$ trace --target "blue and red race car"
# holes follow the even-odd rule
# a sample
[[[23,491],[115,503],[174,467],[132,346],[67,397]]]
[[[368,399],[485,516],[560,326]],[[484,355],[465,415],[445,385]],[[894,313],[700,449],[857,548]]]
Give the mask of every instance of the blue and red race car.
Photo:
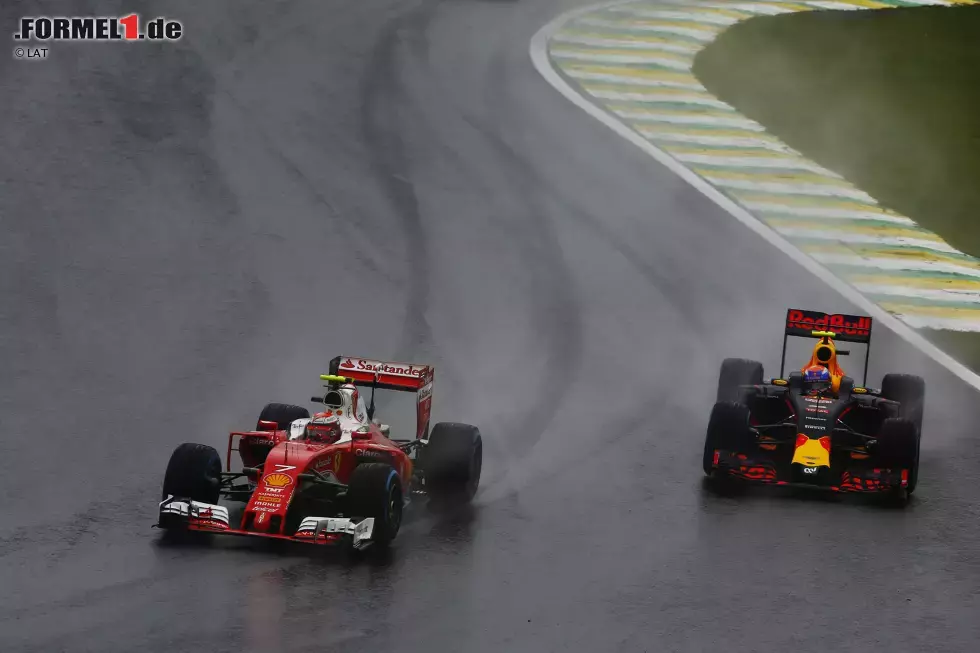
[[[879,390],[866,387],[872,324],[871,317],[789,309],[786,316],[780,377],[764,380],[761,362],[727,358],[721,365],[716,403],[711,414],[704,443],[703,468],[710,480],[728,483],[742,481],[780,485],[802,485],[842,492],[884,493],[904,501],[915,491],[918,474],[920,441],[926,385],[921,377],[905,374],[885,374]],[[840,368],[838,357],[851,353],[837,348],[837,341],[865,344],[864,378],[860,386]],[[791,336],[817,339],[809,362],[784,377],[787,340]]]

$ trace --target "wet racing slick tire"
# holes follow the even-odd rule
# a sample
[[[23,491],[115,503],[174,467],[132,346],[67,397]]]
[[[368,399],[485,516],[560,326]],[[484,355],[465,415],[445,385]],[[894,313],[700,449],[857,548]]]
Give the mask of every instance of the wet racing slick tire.
[[[900,374],[886,374],[882,379],[881,395],[885,398],[900,403],[899,416],[909,420],[913,423],[921,436],[924,409],[925,387],[924,379],[916,375]]]
[[[716,401],[721,402],[734,402],[740,399],[740,386],[747,385],[758,385],[763,383],[763,365],[758,361],[734,358],[727,358],[721,364]]]
[[[186,497],[199,502],[214,504],[218,503],[221,474],[221,461],[217,450],[210,446],[191,443],[185,443],[178,446],[172,454],[165,473],[162,491],[162,500],[169,496]]]
[[[263,409],[260,414],[257,422],[265,421],[276,422],[279,430],[288,430],[293,420],[310,418],[310,412],[305,408],[297,405],[278,403],[269,403]],[[255,430],[262,430],[258,422]]]
[[[906,492],[909,496],[914,492],[917,482],[919,462],[920,438],[918,430],[911,420],[903,418],[889,418],[884,420],[877,436],[874,451],[875,461],[883,467],[909,469]]]
[[[713,463],[715,450],[720,450],[743,453],[751,451],[754,447],[755,439],[749,425],[750,410],[746,405],[730,402],[716,402],[710,416],[705,438],[703,457],[703,470],[708,477],[715,477],[715,469]]]
[[[371,541],[382,548],[388,546],[396,536],[401,526],[404,505],[401,480],[396,470],[386,463],[363,463],[354,468],[349,479],[347,492],[348,512],[350,517],[359,519],[371,518],[375,520]]]
[[[482,472],[482,437],[479,430],[474,426],[458,423],[437,423],[432,430],[422,454],[422,468],[424,475],[426,493],[432,498],[440,501],[469,502],[477,492]]]

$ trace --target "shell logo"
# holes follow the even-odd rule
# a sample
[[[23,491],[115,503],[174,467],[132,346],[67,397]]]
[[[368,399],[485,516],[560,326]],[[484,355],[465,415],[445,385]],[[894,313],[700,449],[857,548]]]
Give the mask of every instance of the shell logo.
[[[263,479],[264,484],[271,487],[281,488],[291,484],[292,480],[289,476],[283,473],[274,473],[266,476]]]

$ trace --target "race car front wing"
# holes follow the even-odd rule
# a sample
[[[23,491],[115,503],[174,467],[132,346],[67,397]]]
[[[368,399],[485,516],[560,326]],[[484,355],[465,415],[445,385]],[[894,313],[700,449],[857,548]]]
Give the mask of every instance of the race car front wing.
[[[230,522],[228,509],[222,506],[195,501],[188,498],[170,496],[159,504],[158,528],[180,528],[190,531],[194,531],[246,536],[254,536],[316,544],[334,544],[347,537],[355,549],[366,548],[373,540],[374,518],[366,518],[360,521],[355,521],[349,518],[327,517],[307,517],[302,520],[294,535],[284,535],[233,528]]]
[[[866,468],[842,471],[839,482],[823,484],[800,482],[789,479],[785,471],[781,473],[773,462],[763,457],[751,458],[747,455],[720,450],[714,451],[713,466],[716,471],[738,479],[764,484],[818,488],[822,488],[837,492],[879,493],[908,487],[908,469]]]

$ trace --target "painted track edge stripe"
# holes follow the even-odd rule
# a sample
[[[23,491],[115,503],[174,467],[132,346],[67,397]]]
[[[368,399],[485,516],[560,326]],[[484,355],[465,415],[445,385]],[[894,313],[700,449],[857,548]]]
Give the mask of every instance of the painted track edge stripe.
[[[980,390],[980,376],[945,352],[897,318],[876,304],[807,255],[687,167],[588,100],[571,87],[552,66],[547,48],[549,38],[567,22],[582,14],[630,3],[636,0],[618,0],[579,8],[562,13],[537,31],[530,40],[529,55],[535,68],[547,82],[572,103],[659,162],[725,211],[849,301],[883,324],[906,342],[922,352],[974,389]]]

